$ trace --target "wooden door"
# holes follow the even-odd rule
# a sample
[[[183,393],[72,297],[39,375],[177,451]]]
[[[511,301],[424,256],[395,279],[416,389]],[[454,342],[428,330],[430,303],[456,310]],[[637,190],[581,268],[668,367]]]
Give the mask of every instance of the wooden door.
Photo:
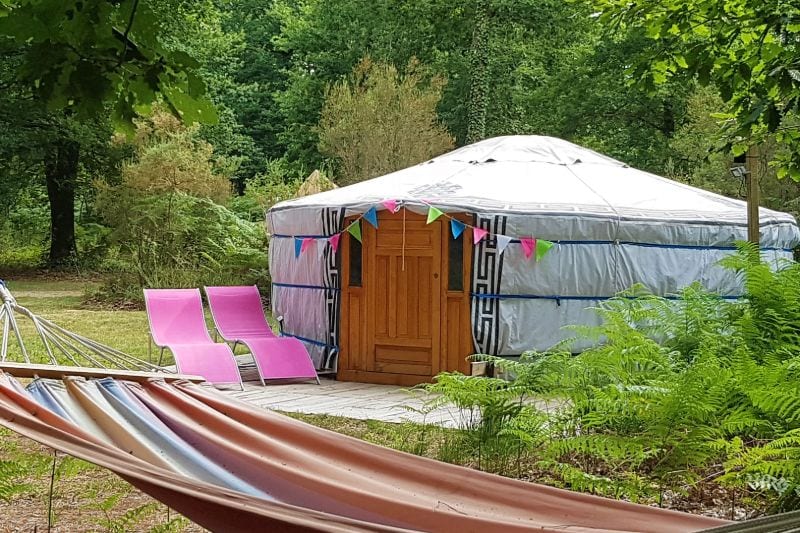
[[[405,220],[398,217],[386,217],[380,221],[378,232],[372,231],[366,243],[367,333],[367,371],[427,376],[438,374],[438,357],[440,342],[441,264],[441,229],[435,224],[428,225],[423,217],[406,215]]]
[[[378,230],[362,220],[362,243],[345,233],[341,245],[342,281],[340,355],[337,378],[341,380],[409,385],[427,381],[441,371],[470,371],[465,357],[472,352],[469,305],[469,278],[472,245],[468,238],[451,239],[449,221],[441,219],[427,225],[426,217],[402,210],[394,214],[383,211],[378,214]],[[450,255],[459,261],[450,261]]]

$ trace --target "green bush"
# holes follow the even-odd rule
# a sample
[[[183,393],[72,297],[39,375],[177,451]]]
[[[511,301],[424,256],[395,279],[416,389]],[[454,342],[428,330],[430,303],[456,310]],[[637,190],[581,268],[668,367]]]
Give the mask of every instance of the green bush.
[[[593,338],[599,343],[575,357],[564,347],[543,353],[529,352],[518,361],[477,355],[516,377],[512,384],[444,373],[430,389],[459,406],[480,411],[481,420],[463,426],[481,446],[496,438],[517,439],[535,468],[570,488],[630,499],[662,500],[666,495],[688,495],[700,483],[715,482],[736,492],[773,502],[773,510],[795,508],[800,504],[800,265],[788,262],[776,270],[759,260],[756,248],[746,245],[721,263],[743,277],[746,296],[741,301],[727,301],[695,285],[682,290],[677,301],[646,294],[638,287],[598,306],[603,323],[597,328],[575,328],[579,339]],[[465,447],[473,456],[482,452],[477,445]],[[506,455],[517,453],[512,443],[505,443]],[[528,409],[513,409],[524,404]]]
[[[116,249],[105,259],[104,268],[112,274],[96,295],[101,300],[142,302],[142,288],[174,288],[213,285],[267,283],[266,237],[263,225],[242,220],[226,208],[206,199],[197,198],[183,193],[124,199],[127,206],[114,212],[123,219],[116,220],[111,237]]]
[[[264,222],[266,211],[275,204],[282,201],[294,198],[303,180],[304,171],[291,165],[284,160],[279,159],[267,162],[267,171],[246,181],[244,194],[233,198],[230,203],[231,210],[241,217],[254,222]]]
[[[196,128],[187,128],[168,113],[156,108],[148,118],[137,121],[133,145],[133,158],[123,165],[120,184],[97,182],[94,208],[110,230],[107,234],[100,226],[85,236],[86,247],[100,246],[107,241],[110,247],[101,265],[110,275],[96,295],[97,299],[114,302],[142,302],[142,288],[176,288],[220,284],[248,284],[266,281],[266,238],[264,224],[244,220],[224,206],[230,194],[230,166],[223,158],[215,158],[212,146],[198,137]]]

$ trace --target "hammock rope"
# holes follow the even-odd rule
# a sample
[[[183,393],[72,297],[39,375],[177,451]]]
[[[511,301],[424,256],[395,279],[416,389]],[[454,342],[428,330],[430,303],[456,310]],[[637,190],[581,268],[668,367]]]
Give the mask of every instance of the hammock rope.
[[[137,358],[111,347],[64,328],[45,318],[35,314],[25,307],[20,305],[4,281],[0,279],[0,320],[2,320],[2,339],[0,339],[0,362],[20,362],[33,365],[35,358],[44,359],[45,364],[60,365],[67,362],[72,366],[81,367],[92,366],[97,368],[166,373],[174,373],[171,370]],[[42,347],[40,355],[32,350],[33,343],[26,344],[18,317],[30,321]],[[19,349],[18,354],[11,350],[10,340],[13,336]]]

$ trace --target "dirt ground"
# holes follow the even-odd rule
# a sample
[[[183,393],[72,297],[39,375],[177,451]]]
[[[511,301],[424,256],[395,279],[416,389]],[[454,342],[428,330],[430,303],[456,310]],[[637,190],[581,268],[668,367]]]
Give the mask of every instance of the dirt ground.
[[[109,471],[59,453],[56,457],[56,472],[52,492],[52,531],[57,532],[169,532],[201,532],[206,531],[135,488]],[[4,430],[0,435],[0,469],[6,461],[14,461],[24,466],[27,471],[14,478],[15,484],[8,499],[0,499],[0,533],[48,531],[48,504],[53,463],[53,450]],[[0,495],[7,496],[8,488],[0,486]]]

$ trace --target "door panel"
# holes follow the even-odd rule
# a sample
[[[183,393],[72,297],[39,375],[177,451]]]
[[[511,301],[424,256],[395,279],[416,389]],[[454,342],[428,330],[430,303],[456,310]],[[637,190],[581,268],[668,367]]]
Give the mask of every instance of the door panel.
[[[348,237],[342,241],[343,290],[341,322],[342,340],[338,379],[369,382],[408,385],[424,382],[443,370],[470,371],[464,358],[472,352],[472,337],[470,328],[469,283],[472,244],[469,238],[451,239],[448,221],[444,217],[428,225],[424,216],[402,210],[394,215],[384,211],[378,214],[379,227],[376,231],[371,225],[362,222],[363,245],[356,248]],[[450,272],[448,252],[452,246],[459,246],[461,258],[455,265],[457,270],[463,270],[459,290],[450,290],[448,279],[459,274]],[[363,261],[362,285],[350,285],[351,253],[358,253]],[[469,217],[459,216],[466,223]]]
[[[387,216],[379,220],[379,229],[369,228],[364,234],[369,262],[375,267],[368,270],[365,288],[368,294],[368,334],[367,371],[431,376],[438,364],[440,326],[441,278],[441,230],[437,223],[429,225],[420,217],[406,216],[405,225],[401,217]]]

